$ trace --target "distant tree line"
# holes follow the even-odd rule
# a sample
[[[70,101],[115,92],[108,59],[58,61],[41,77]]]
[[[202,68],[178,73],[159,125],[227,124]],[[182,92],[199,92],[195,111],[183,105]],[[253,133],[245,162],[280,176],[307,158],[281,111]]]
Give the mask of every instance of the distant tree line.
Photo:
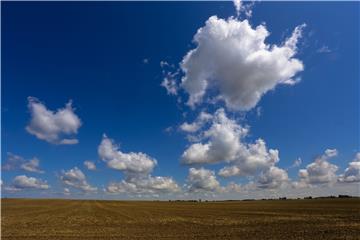
[[[185,200],[167,200],[170,202],[193,202],[197,203],[206,202],[221,202],[240,201],[257,201],[262,200],[260,201],[273,200],[295,200],[295,199],[299,200],[303,199],[307,200],[312,199],[320,199],[339,198],[360,198],[356,196],[344,195],[339,195],[337,196],[331,195],[329,196],[315,197],[309,196],[302,198],[289,198],[285,197],[273,198],[253,199],[234,200],[204,200],[200,199],[196,200],[195,199]]]

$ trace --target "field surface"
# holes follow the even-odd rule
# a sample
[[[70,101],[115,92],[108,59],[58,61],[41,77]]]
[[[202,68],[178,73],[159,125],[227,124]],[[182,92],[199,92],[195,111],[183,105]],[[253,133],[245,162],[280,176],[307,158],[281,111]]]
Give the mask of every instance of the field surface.
[[[1,239],[125,239],[222,239],[254,239],[258,240],[271,239],[360,239],[360,199],[334,199],[250,201],[208,202],[199,203],[193,202],[148,202],[124,201],[60,200],[3,199],[1,203],[2,210],[1,223]]]

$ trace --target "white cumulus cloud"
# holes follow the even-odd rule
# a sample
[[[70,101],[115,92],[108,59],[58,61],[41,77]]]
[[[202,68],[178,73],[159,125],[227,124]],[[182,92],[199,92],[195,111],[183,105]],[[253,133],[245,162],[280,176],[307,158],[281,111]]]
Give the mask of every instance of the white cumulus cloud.
[[[247,136],[249,131],[247,127],[243,127],[227,117],[224,109],[218,109],[211,119],[211,123],[209,128],[203,131],[200,131],[201,141],[191,144],[183,153],[181,161],[185,164],[204,164],[225,162],[232,164],[223,168],[219,171],[219,176],[228,177],[238,175],[242,175],[242,176],[255,174],[256,172],[272,166],[279,161],[278,150],[274,149],[268,149],[264,140],[258,139],[253,143],[246,143],[244,138]]]
[[[236,122],[228,118],[225,113],[224,109],[220,109],[215,112],[210,128],[202,133],[203,139],[208,140],[206,143],[195,143],[191,145],[188,149],[186,149],[182,156],[182,162],[188,164],[211,163],[215,163],[223,161],[231,161],[235,159],[238,151],[241,147],[240,138],[244,137],[247,133],[248,129],[242,127],[236,124]]]
[[[124,153],[119,150],[119,146],[115,144],[113,140],[109,138],[104,134],[101,142],[98,148],[98,153],[100,157],[103,161],[107,163],[108,167],[119,170],[132,173],[150,173],[157,164],[156,160],[141,152],[136,153],[134,152]]]
[[[352,183],[353,182],[360,182],[360,152],[358,153],[357,153],[353,161],[349,163],[349,165],[345,170],[343,174],[339,176],[339,181],[342,182]]]
[[[67,171],[64,171],[63,169],[60,179],[64,185],[73,187],[74,188],[78,189],[86,193],[92,192],[96,192],[98,188],[92,186],[88,183],[85,175],[81,170],[76,167],[75,167]]]
[[[171,177],[153,176],[151,174],[157,163],[156,159],[152,158],[144,153],[136,153],[132,152],[128,153],[124,153],[119,150],[119,146],[115,144],[113,140],[109,138],[104,134],[101,142],[98,148],[98,153],[101,159],[107,163],[108,167],[123,171],[125,176],[125,179],[119,182],[112,182],[106,187],[105,191],[109,193],[123,193],[131,195],[150,195],[154,196],[160,194],[172,193],[179,192],[181,189],[175,181]]]
[[[25,175],[20,175],[18,176],[17,176],[13,179],[12,184],[9,189],[10,190],[14,191],[18,191],[26,189],[40,189],[42,190],[50,188],[46,181],[41,180],[34,177],[29,177]]]
[[[287,184],[289,180],[288,175],[286,171],[275,166],[271,166],[270,168],[265,171],[263,171],[260,175],[257,180],[257,187],[262,188],[271,188],[269,189],[277,188],[283,186]]]
[[[107,186],[106,191],[110,193],[124,193],[134,195],[139,195],[137,194],[146,195],[152,195],[157,194],[172,193],[179,192],[180,188],[177,184],[172,178],[168,177],[163,177],[159,176],[153,177],[149,175],[147,176],[130,176],[124,180],[120,182],[116,183],[116,182],[111,183]]]
[[[215,172],[213,171],[202,168],[197,169],[195,168],[191,168],[190,167],[189,172],[187,179],[187,186],[189,191],[192,192],[213,192],[221,190],[220,184],[216,178]]]
[[[314,162],[307,165],[305,169],[300,169],[298,174],[300,178],[298,182],[293,182],[294,186],[299,188],[304,187],[321,184],[332,184],[336,182],[338,177],[337,177],[336,173],[338,169],[338,166],[331,164],[328,160],[336,156],[338,153],[336,149],[326,149],[324,154],[316,158]]]
[[[232,18],[225,20],[212,15],[207,21],[204,27],[199,29],[194,37],[194,41],[197,47],[186,54],[181,63],[181,68],[185,75],[182,78],[181,86],[189,95],[188,104],[193,107],[203,101],[204,95],[208,92],[215,92],[216,98],[224,100],[228,108],[234,110],[249,110],[255,106],[264,94],[273,89],[279,84],[292,85],[297,81],[293,79],[297,73],[303,70],[304,67],[301,61],[293,57],[297,52],[296,44],[301,36],[302,29],[306,24],[296,27],[292,35],[283,43],[279,45],[269,45],[265,41],[269,33],[264,25],[260,25],[255,28],[252,27],[247,20],[242,21]]]
[[[26,129],[30,134],[35,135],[39,139],[46,141],[53,144],[75,144],[79,141],[75,138],[65,138],[65,136],[71,136],[77,134],[78,130],[82,124],[80,118],[74,113],[74,109],[71,101],[66,104],[65,108],[59,109],[55,112],[46,108],[46,106],[37,99],[33,97],[28,97],[28,108],[30,112],[31,116],[31,120]]]

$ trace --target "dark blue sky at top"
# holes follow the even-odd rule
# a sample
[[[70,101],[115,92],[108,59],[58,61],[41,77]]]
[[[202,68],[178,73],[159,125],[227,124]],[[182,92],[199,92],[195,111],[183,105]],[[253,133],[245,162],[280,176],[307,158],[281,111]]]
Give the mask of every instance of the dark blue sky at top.
[[[98,159],[97,150],[103,132],[120,143],[122,151],[145,152],[159,161],[153,175],[173,176],[178,182],[183,183],[189,168],[180,164],[179,159],[188,143],[184,135],[176,130],[168,134],[165,130],[168,126],[175,128],[185,120],[191,121],[197,113],[185,107],[180,109],[174,97],[168,96],[164,88],[160,87],[162,75],[159,62],[164,60],[177,65],[188,50],[193,49],[192,38],[198,30],[212,14],[224,18],[236,14],[232,2],[77,2],[40,2],[36,3],[2,2],[2,149],[2,161],[6,160],[6,153],[11,152],[27,158],[38,157],[46,173],[38,177],[48,180],[51,186],[61,186],[55,175],[61,171],[77,166],[83,169],[83,160],[97,161],[99,171],[91,172],[84,170],[90,183],[101,187],[112,181],[119,181],[122,177],[120,172],[108,168]],[[294,86],[281,86],[266,94],[259,103],[263,113],[259,118],[254,111],[249,112],[243,122],[251,126],[250,140],[262,137],[269,147],[280,149],[280,167],[288,168],[297,157],[304,159],[303,167],[328,148],[337,148],[340,155],[333,160],[343,170],[359,148],[359,20],[359,2],[299,2],[295,3],[277,2],[262,2],[255,5],[250,21],[254,27],[264,21],[270,34],[267,43],[281,43],[296,26],[305,22],[307,26],[300,44],[298,58],[304,62],[305,70],[299,75],[303,81]],[[78,135],[79,144],[68,146],[52,145],[27,133],[25,129],[30,117],[27,107],[27,96],[37,97],[50,109],[55,110],[63,106],[71,98],[77,113],[83,123]],[[5,183],[23,171],[2,172],[2,178]],[[316,52],[323,46],[329,46],[330,53]],[[297,169],[289,171],[290,177],[296,178]],[[210,169],[218,169],[221,165],[210,165]],[[183,117],[182,112],[188,112],[188,118]],[[146,65],[142,59],[150,60]]]

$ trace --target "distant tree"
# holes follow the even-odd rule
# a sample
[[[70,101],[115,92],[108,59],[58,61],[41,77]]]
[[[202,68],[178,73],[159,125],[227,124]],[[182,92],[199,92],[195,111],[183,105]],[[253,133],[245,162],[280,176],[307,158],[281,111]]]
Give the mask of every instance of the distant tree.
[[[339,198],[350,198],[352,196],[346,195],[338,195]]]

